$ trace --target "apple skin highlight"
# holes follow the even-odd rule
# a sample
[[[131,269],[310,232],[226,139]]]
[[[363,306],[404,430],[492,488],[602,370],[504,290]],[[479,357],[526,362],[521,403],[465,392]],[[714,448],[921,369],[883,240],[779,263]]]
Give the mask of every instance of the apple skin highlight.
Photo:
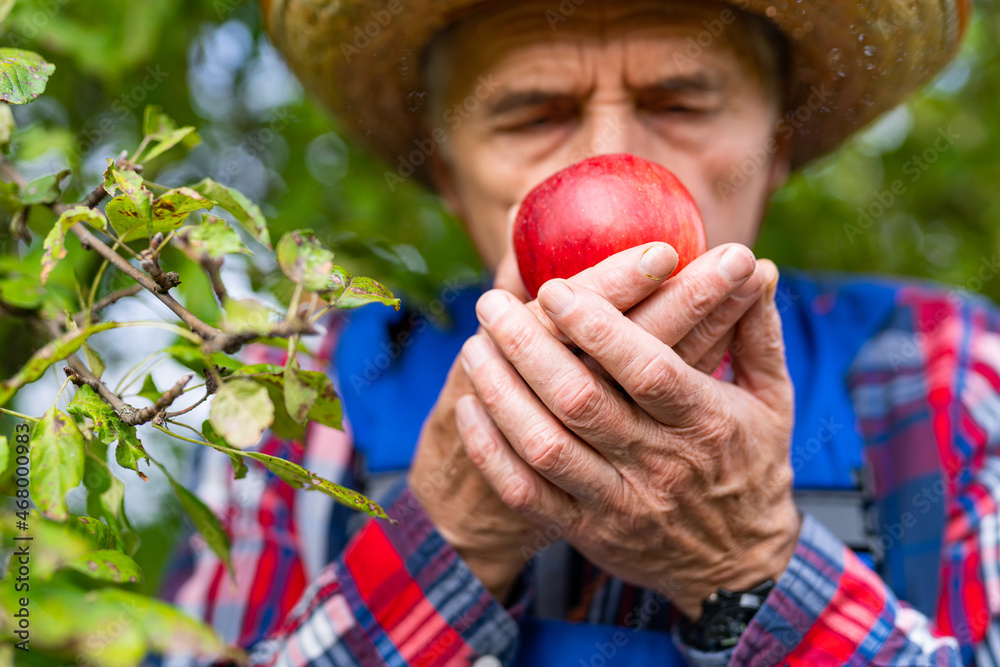
[[[699,211],[691,195],[675,175],[663,166],[629,154],[611,154],[587,158],[552,175],[529,192],[518,210],[513,229],[513,243],[522,280],[531,297],[535,298],[541,285],[553,278],[568,278],[623,250],[654,241],[668,242],[679,253],[678,271],[706,250],[705,232]]]

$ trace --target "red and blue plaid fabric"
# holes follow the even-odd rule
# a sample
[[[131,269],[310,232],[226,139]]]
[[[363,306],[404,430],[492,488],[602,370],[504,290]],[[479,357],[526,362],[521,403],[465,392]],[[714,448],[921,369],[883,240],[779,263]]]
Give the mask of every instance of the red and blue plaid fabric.
[[[679,646],[689,663],[699,665],[1000,665],[1000,451],[1000,314],[987,301],[935,287],[898,284],[890,317],[852,359],[847,376],[826,378],[848,386],[878,512],[878,547],[884,556],[876,573],[815,519],[806,515],[792,562],[734,649],[709,655]],[[470,665],[478,656],[495,655],[503,665],[517,665],[520,620],[530,612],[531,576],[526,578],[525,591],[508,609],[495,601],[437,532],[411,491],[400,487],[388,501],[388,513],[401,521],[397,526],[360,518],[320,494],[296,490],[254,465],[245,480],[233,481],[227,458],[212,455],[200,458],[198,492],[222,518],[231,536],[236,580],[231,582],[217,558],[197,537],[191,539],[170,581],[168,597],[216,627],[226,639],[252,648],[254,663],[290,667],[341,665]],[[652,632],[671,632],[678,615],[666,605],[655,614],[635,616],[654,595],[607,576],[575,554],[565,570],[573,619]],[[312,424],[304,443],[265,438],[261,450],[291,458],[329,479],[346,484],[358,483],[351,434]],[[325,368],[338,334],[334,325],[318,351],[312,368]],[[823,294],[793,302],[793,309],[820,309]]]

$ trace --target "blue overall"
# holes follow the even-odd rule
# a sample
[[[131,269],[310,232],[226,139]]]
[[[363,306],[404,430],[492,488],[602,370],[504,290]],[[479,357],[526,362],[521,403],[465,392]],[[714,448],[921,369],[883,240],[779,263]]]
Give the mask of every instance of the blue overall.
[[[819,278],[785,269],[780,280],[776,301],[782,319],[788,364],[795,390],[796,417],[790,460],[805,462],[795,470],[795,489],[857,489],[857,474],[863,467],[863,442],[855,427],[855,417],[845,380],[849,366],[864,343],[889,319],[894,306],[894,288],[875,282],[846,282],[835,277]],[[453,325],[445,331],[434,327],[420,314],[398,312],[372,305],[352,313],[333,360],[338,374],[344,406],[354,432],[355,446],[363,454],[370,474],[405,470],[409,467],[422,423],[434,404],[448,372],[464,341],[478,329],[474,306],[482,291],[477,288],[462,291],[448,306]],[[523,623],[518,666],[579,667],[599,643],[616,645],[616,664],[684,664],[669,634],[657,631],[630,633],[628,641],[621,647],[621,628],[608,625],[581,624],[528,617]],[[409,317],[410,335],[398,349],[391,330]],[[823,424],[839,424],[845,427],[827,429],[823,438],[816,435]]]

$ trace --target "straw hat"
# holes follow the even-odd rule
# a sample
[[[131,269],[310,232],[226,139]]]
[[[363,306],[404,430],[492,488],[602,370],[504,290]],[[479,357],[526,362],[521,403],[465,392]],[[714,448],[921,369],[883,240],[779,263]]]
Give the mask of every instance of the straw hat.
[[[971,14],[971,0],[725,0],[730,4],[771,20],[789,40],[792,82],[785,121],[794,128],[792,164],[796,168],[834,149],[855,132],[898,104],[943,68],[956,51]],[[481,0],[261,0],[266,28],[304,85],[341,119],[342,125],[393,166],[415,149],[415,140],[422,139],[421,116],[425,100],[420,63],[422,52],[434,35],[451,21],[485,2]],[[427,174],[418,169],[416,177],[427,183]]]

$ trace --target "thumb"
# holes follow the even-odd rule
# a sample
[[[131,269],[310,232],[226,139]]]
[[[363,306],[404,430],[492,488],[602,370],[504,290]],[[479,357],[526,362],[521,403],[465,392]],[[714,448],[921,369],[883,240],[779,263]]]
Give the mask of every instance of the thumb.
[[[758,260],[767,272],[764,277],[766,287],[764,293],[739,322],[731,348],[734,383],[747,390],[773,408],[787,409],[791,399],[792,388],[787,368],[781,321],[774,299],[778,278],[778,268],[769,260]]]

